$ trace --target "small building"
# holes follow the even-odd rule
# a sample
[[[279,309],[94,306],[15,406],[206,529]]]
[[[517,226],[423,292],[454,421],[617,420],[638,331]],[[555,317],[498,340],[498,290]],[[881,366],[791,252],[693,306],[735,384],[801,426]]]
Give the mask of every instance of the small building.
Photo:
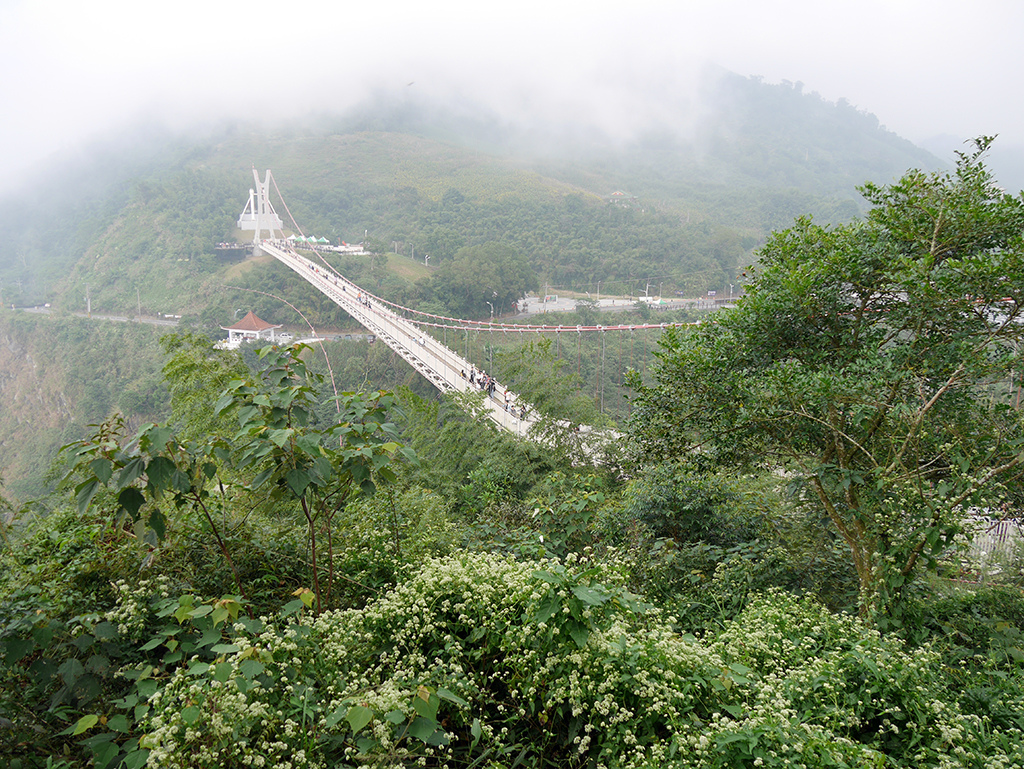
[[[271,341],[276,339],[275,331],[283,326],[271,324],[257,317],[253,312],[249,311],[238,323],[228,327],[220,327],[229,333],[228,338],[217,345],[223,349],[236,349],[244,342],[265,339]]]

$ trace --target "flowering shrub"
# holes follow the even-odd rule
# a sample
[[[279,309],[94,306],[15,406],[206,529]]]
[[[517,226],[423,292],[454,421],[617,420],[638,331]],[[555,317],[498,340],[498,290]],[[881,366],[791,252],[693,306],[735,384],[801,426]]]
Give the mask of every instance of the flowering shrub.
[[[792,753],[795,745],[818,754],[822,737],[844,756],[857,755],[869,765],[961,767],[1007,767],[1024,765],[1024,723],[1003,731],[976,715],[963,712],[943,686],[944,673],[939,653],[930,647],[906,649],[896,637],[884,637],[854,617],[831,614],[821,606],[776,590],[757,598],[710,646],[726,662],[748,666],[757,674],[732,707],[738,718],[712,724],[715,733],[708,737],[719,745],[745,744],[751,754],[772,765]],[[779,730],[793,732],[784,740],[778,740]],[[822,766],[814,761],[788,765]]]
[[[671,632],[663,620],[624,590],[598,580],[608,575],[586,563],[532,565],[486,553],[431,561],[416,577],[365,609],[325,613],[305,623],[278,625],[267,620],[263,632],[248,634],[240,626],[233,652],[214,665],[197,662],[181,669],[153,700],[150,765],[163,767],[322,766],[339,764],[467,761],[486,754],[497,760],[547,761],[572,766],[592,758],[608,766],[637,767],[668,759],[675,734],[704,712],[713,696],[709,680],[727,680],[731,672],[694,643]]]
[[[460,555],[435,560],[385,597],[361,609],[235,624],[235,636],[215,660],[189,659],[152,698],[148,733],[149,765],[171,768],[381,766],[541,766],[698,769],[755,766],[822,767],[1019,767],[1024,765],[1024,736],[1019,728],[1000,728],[960,709],[942,688],[937,653],[928,648],[909,651],[850,617],[834,616],[815,603],[774,590],[756,597],[718,637],[702,643],[672,631],[669,619],[619,587],[620,575],[582,559],[528,563],[490,554]]]

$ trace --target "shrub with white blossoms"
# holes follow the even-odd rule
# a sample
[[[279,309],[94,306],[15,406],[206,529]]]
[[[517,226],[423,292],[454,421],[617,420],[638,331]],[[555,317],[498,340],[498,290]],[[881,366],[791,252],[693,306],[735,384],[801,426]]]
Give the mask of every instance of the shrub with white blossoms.
[[[152,766],[205,768],[254,765],[305,766],[469,760],[484,753],[514,761],[519,752],[558,759],[567,767],[594,758],[608,766],[637,767],[666,759],[675,731],[690,728],[692,715],[706,711],[705,701],[713,698],[710,680],[723,678],[722,665],[694,642],[674,634],[665,622],[626,591],[600,583],[601,571],[584,563],[522,563],[494,554],[463,555],[429,562],[416,577],[364,609],[327,613],[301,624],[268,625],[258,634],[239,633],[232,653],[213,666],[197,662],[179,671],[155,698],[149,740]]]
[[[104,619],[116,626],[120,635],[124,638],[137,641],[145,637],[149,626],[156,618],[155,603],[169,598],[172,592],[170,579],[163,575],[150,579],[142,579],[132,584],[122,579],[112,584],[116,597],[116,606],[105,614]]]
[[[774,589],[756,598],[711,644],[711,649],[729,664],[751,668],[751,685],[741,689],[730,710],[737,717],[715,721],[706,739],[729,755],[739,747],[763,758],[763,765],[812,766],[841,765],[820,762],[823,741],[853,766],[1024,767],[1024,734],[1019,730],[999,733],[979,717],[961,712],[945,687],[940,655],[931,648],[908,649],[896,636],[883,636],[854,616],[833,614],[819,604]]]
[[[223,655],[212,663],[195,659],[181,668],[153,698],[147,745],[152,748],[149,765],[169,768],[403,766],[540,766],[683,769],[742,767],[1021,766],[1021,733],[996,733],[979,719],[962,715],[938,690],[935,655],[928,649],[910,652],[848,617],[835,617],[816,604],[777,591],[760,596],[717,638],[702,642],[674,631],[671,622],[617,585],[617,575],[583,560],[520,562],[496,554],[462,554],[428,562],[415,577],[364,608],[287,621],[238,622],[233,643],[218,647]]]

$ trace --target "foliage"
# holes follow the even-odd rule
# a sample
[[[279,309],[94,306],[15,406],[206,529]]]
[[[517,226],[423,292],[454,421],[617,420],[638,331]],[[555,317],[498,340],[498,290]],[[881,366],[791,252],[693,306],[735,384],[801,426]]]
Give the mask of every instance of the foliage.
[[[266,485],[272,501],[287,499],[298,503],[305,519],[309,539],[314,592],[318,611],[330,600],[334,575],[331,519],[339,507],[358,494],[374,493],[377,482],[393,482],[396,476],[390,466],[399,454],[413,460],[414,455],[397,443],[397,428],[387,419],[395,397],[383,391],[369,397],[349,392],[337,397],[337,423],[319,430],[311,422],[314,413],[316,380],[300,357],[302,345],[283,350],[267,346],[259,352],[265,364],[260,381],[240,379],[232,381],[215,406],[215,413],[236,415],[241,428],[232,441],[236,468],[253,473],[251,488],[257,490]],[[327,589],[321,590],[317,533],[321,528],[327,531]],[[214,450],[226,452],[220,445]]]
[[[538,290],[537,278],[525,260],[510,247],[499,243],[489,243],[478,246],[464,246],[432,276],[426,289],[430,295],[435,296],[456,315],[469,318],[499,315],[511,308],[530,291]]]
[[[435,490],[451,498],[459,513],[491,515],[502,503],[520,501],[546,474],[560,464],[552,452],[532,441],[522,441],[493,428],[490,420],[475,420],[468,414],[464,404],[453,398],[428,401],[417,397],[407,389],[400,392],[404,413],[403,436],[422,461],[410,471],[410,477],[418,484]]]
[[[645,618],[643,606],[619,588],[599,582],[600,569],[550,564],[543,568],[494,556],[474,555],[431,561],[411,581],[359,612],[325,613],[310,623],[270,627],[260,634],[240,634],[224,686],[216,686],[210,675],[177,674],[159,696],[159,713],[150,724],[156,758],[163,767],[243,765],[257,756],[288,757],[294,766],[405,764],[419,757],[431,763],[489,761],[534,765],[578,765],[589,757],[612,766],[640,766],[669,747],[660,739],[684,711],[700,708],[710,686],[704,676],[718,678],[722,672],[698,658],[696,647],[667,633],[657,620]],[[193,722],[186,725],[179,713],[188,702],[200,708]]]
[[[5,373],[4,408],[0,410],[0,440],[4,444],[0,466],[10,498],[23,501],[44,496],[54,488],[49,471],[60,446],[82,435],[87,425],[105,420],[113,411],[119,411],[133,427],[166,417],[166,388],[160,374],[159,331],[145,324],[94,322],[81,318],[6,312],[0,315],[0,337],[6,342],[0,348],[0,367]]]
[[[904,649],[896,637],[884,637],[851,617],[832,614],[822,607],[774,591],[754,601],[711,645],[727,663],[740,664],[756,672],[751,687],[741,690],[733,712],[736,717],[712,723],[707,739],[718,747],[720,766],[755,765],[759,756],[765,765],[774,765],[786,757],[812,758],[805,766],[834,765],[822,760],[823,737],[834,741],[842,753],[859,755],[859,765],[979,767],[1013,765],[1024,753],[1019,711],[1012,723],[995,728],[983,718],[961,709],[945,692],[939,654],[930,648]],[[850,751],[851,744],[863,747],[857,752]]]
[[[186,332],[162,337],[161,344],[167,357],[162,370],[169,391],[171,406],[171,421],[183,438],[190,439],[210,434],[225,434],[227,426],[216,419],[209,393],[223,391],[230,381],[244,375],[245,369],[238,354],[214,349],[213,342],[201,335]]]
[[[647,527],[653,536],[660,539],[669,538],[679,543],[705,542],[714,545],[727,547],[756,538],[758,511],[742,501],[735,485],[720,477],[672,462],[665,462],[643,468],[630,482],[624,492],[624,508],[622,513],[628,524],[635,521]]]
[[[110,486],[109,505],[117,525],[133,527],[140,539],[155,549],[165,537],[170,509],[200,514],[234,576],[239,594],[248,595],[215,513],[232,505],[231,496],[258,493],[267,486],[266,502],[296,502],[305,520],[311,559],[312,578],[318,611],[330,599],[334,576],[331,520],[338,508],[360,493],[372,493],[378,480],[393,481],[395,477],[390,465],[397,454],[412,456],[395,441],[396,429],[386,418],[394,397],[382,392],[368,398],[349,392],[337,398],[337,422],[324,428],[313,424],[317,378],[303,364],[300,347],[284,349],[265,347],[259,353],[266,366],[258,376],[232,380],[214,406],[213,416],[235,415],[241,429],[231,440],[208,434],[203,441],[182,441],[169,427],[150,424],[128,439],[122,420],[116,417],[101,425],[93,436],[65,447],[73,457],[72,473],[85,476],[74,488],[80,513],[84,513],[100,490]],[[323,528],[327,535],[326,589],[321,590],[317,532]],[[246,479],[234,485],[224,473],[226,465]]]
[[[604,464],[613,464],[614,441],[594,433],[609,426],[609,420],[600,411],[592,398],[583,392],[579,378],[573,375],[566,361],[555,359],[550,340],[542,339],[535,343],[527,343],[499,354],[499,364],[507,386],[521,395],[531,406],[531,417],[536,420],[530,429],[531,437],[549,449],[564,462],[576,464],[595,463],[600,453]]]
[[[761,270],[735,311],[692,330],[669,329],[665,334],[654,386],[639,384],[633,431],[647,455],[665,458],[697,450],[717,462],[743,466],[754,462],[786,473],[806,488],[806,505],[826,516],[847,545],[858,575],[864,610],[893,612],[921,566],[931,567],[959,533],[965,507],[994,505],[1021,474],[1021,423],[1004,389],[1014,365],[1013,347],[1024,332],[1018,316],[1024,304],[1024,200],[1000,192],[981,161],[990,140],[979,139],[974,153],[962,153],[955,173],[934,175],[912,172],[890,188],[864,187],[864,193],[875,206],[865,222],[828,229],[804,220],[773,236],[761,252]]]

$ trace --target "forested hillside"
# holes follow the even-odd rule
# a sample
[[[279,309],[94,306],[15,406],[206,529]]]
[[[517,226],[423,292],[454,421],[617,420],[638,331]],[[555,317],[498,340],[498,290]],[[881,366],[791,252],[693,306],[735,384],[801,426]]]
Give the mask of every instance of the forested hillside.
[[[19,374],[3,385],[19,403],[41,398],[67,420],[79,417],[53,390],[68,383],[20,339],[48,332],[54,349],[108,385],[82,395],[98,411],[166,392],[168,411],[142,423],[117,412],[89,427],[68,426],[59,486],[42,500],[0,509],[0,759],[13,769],[457,768],[462,769],[794,769],[1010,769],[1024,765],[1024,557],[1019,530],[1024,454],[1019,351],[1024,340],[1024,197],[1002,193],[983,162],[990,140],[981,137],[948,173],[909,172],[894,183],[865,185],[870,210],[856,221],[828,226],[803,217],[765,241],[741,299],[706,322],[665,328],[655,356],[629,367],[630,402],[611,441],[579,428],[608,421],[589,382],[596,360],[625,359],[628,349],[560,340],[495,347],[488,330],[458,340],[487,358],[529,399],[536,416],[527,441],[473,417],[474,393],[432,399],[426,386],[402,374],[384,345],[355,342],[328,347],[326,359],[302,344],[216,349],[207,335],[182,330],[161,342],[159,380],[134,394],[124,380],[150,377],[144,326],[6,312],[2,338]],[[460,248],[450,264],[515,257],[509,245]],[[64,348],[69,339],[95,351],[92,361]],[[123,391],[124,403],[101,402],[110,387]]]
[[[145,312],[201,311],[209,302],[208,287],[221,284],[225,265],[217,262],[212,246],[235,237],[234,225],[251,185],[250,166],[272,168],[288,207],[304,232],[357,243],[367,238],[377,251],[432,255],[436,267],[462,246],[498,241],[518,249],[545,283],[584,290],[598,281],[620,283],[623,292],[655,274],[674,290],[697,292],[723,284],[768,232],[807,212],[831,222],[847,220],[863,207],[854,187],[870,179],[890,180],[909,167],[935,167],[936,159],[879,127],[874,117],[787,85],[777,86],[721,73],[706,83],[710,108],[695,127],[656,126],[630,142],[579,136],[555,127],[544,137],[465,112],[456,117],[435,106],[413,103],[373,104],[345,118],[272,131],[234,124],[198,137],[129,139],[69,162],[0,210],[0,274],[7,303],[53,302],[81,309],[88,283],[98,309],[122,311],[142,303]]]
[[[576,126],[519,126],[465,105],[456,110],[416,101],[372,102],[346,115],[270,129],[240,123],[212,128],[201,135],[130,134],[54,165],[50,173],[0,207],[0,306],[51,305],[55,312],[153,316],[182,314],[186,325],[215,335],[242,310],[252,309],[269,322],[338,330],[352,327],[339,309],[271,260],[215,250],[216,243],[243,238],[234,226],[252,185],[251,167],[271,168],[285,200],[272,198],[291,228],[291,213],[303,232],[337,241],[366,242],[372,256],[334,259],[343,274],[392,301],[445,314],[484,317],[500,292],[499,316],[525,291],[634,296],[647,291],[694,296],[743,284],[743,268],[771,230],[810,212],[823,222],[845,222],[863,207],[855,186],[869,179],[890,179],[908,167],[932,167],[936,160],[878,126],[874,117],[787,85],[772,85],[717,71],[703,83],[705,108],[688,126],[651,125],[628,139],[613,139]],[[149,381],[90,375],[88,385],[63,387],[68,415],[91,422],[115,407],[140,420],[160,411],[160,404],[136,409],[126,392],[158,392]],[[5,445],[55,447],[27,425],[49,425],[57,412],[32,400],[2,403],[6,414],[29,410],[0,426]],[[10,489],[24,479],[25,462],[5,451],[0,467]],[[48,367],[60,368],[77,359],[101,363],[86,350],[49,356]],[[46,359],[46,337],[17,342]],[[620,396],[593,386],[597,401],[622,402]],[[89,368],[62,371],[58,379],[77,382]],[[509,269],[491,269],[498,253]],[[593,370],[582,350],[578,368]],[[155,341],[141,358],[155,360]]]

